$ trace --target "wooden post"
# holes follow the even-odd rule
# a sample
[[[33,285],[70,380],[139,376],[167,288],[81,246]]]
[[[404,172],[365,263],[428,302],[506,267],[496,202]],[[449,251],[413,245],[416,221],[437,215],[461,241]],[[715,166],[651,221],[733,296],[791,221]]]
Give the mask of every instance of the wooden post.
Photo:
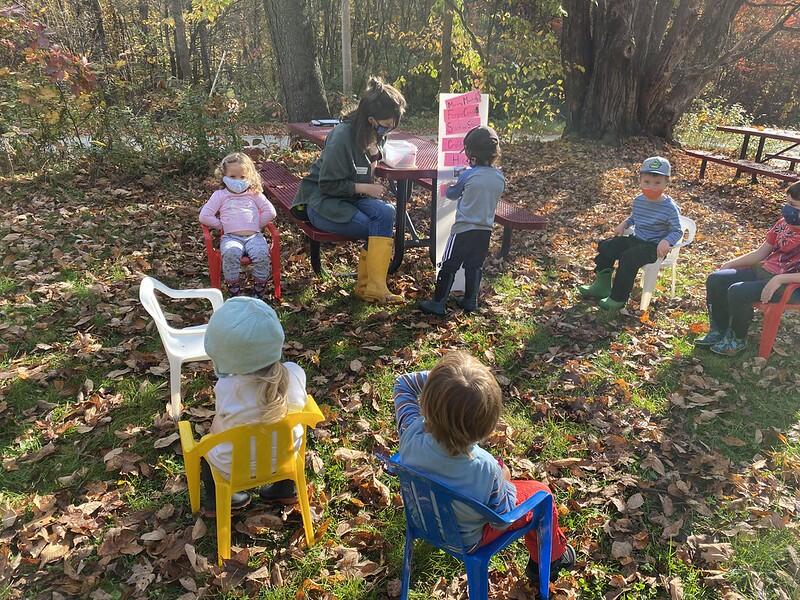
[[[342,0],[341,9],[342,51],[342,69],[343,91],[344,95],[348,97],[352,96],[352,65],[351,42],[350,0]]]

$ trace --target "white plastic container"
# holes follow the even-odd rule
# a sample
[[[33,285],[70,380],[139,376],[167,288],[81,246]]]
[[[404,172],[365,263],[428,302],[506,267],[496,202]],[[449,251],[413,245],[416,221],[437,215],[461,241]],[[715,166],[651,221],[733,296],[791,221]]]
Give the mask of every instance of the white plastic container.
[[[416,167],[416,160],[418,149],[414,144],[405,140],[391,140],[387,140],[383,148],[383,162],[393,168],[412,168]]]

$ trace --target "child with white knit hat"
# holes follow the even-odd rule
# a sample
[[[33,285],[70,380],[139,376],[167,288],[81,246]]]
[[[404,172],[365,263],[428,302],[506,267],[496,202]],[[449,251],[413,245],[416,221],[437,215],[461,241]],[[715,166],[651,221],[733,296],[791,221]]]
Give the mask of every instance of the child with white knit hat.
[[[218,433],[239,425],[254,423],[270,424],[280,421],[289,412],[300,412],[306,404],[306,375],[302,368],[294,362],[280,362],[284,340],[284,332],[275,311],[261,300],[248,297],[233,297],[211,316],[205,335],[205,351],[212,360],[218,380],[215,386],[216,412],[210,433]],[[297,501],[295,485],[290,479],[262,487],[258,492],[262,499],[292,504]],[[232,457],[231,444],[220,444],[208,452],[207,460],[226,477],[230,476]],[[208,465],[203,460],[204,507],[210,510],[215,508],[215,485]],[[245,491],[233,495],[232,508],[241,508],[249,503],[249,496]],[[299,450],[303,427],[298,425],[294,430],[295,446]]]

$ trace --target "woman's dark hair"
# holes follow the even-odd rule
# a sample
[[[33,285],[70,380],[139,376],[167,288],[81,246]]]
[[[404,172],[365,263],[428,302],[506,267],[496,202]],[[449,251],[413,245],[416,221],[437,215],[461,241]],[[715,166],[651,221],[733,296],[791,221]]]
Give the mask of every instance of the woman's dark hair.
[[[788,195],[794,200],[800,201],[800,180],[791,185],[787,190]]]
[[[363,151],[371,144],[377,142],[377,135],[373,127],[369,122],[370,116],[377,121],[392,118],[395,122],[395,126],[399,125],[400,120],[405,111],[406,102],[401,92],[393,86],[376,77],[371,77],[368,83],[366,93],[362,96],[356,109],[348,113],[344,118],[353,124],[355,142]]]

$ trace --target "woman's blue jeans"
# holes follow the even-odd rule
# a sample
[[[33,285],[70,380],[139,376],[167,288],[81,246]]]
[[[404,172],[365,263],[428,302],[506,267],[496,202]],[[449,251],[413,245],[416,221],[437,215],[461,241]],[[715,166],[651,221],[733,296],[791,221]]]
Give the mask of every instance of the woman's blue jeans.
[[[358,208],[351,221],[344,223],[339,223],[331,221],[321,216],[308,205],[307,209],[309,220],[316,228],[335,234],[360,239],[366,239],[373,236],[392,237],[395,219],[395,208],[382,200],[374,198],[363,198],[352,203]]]

